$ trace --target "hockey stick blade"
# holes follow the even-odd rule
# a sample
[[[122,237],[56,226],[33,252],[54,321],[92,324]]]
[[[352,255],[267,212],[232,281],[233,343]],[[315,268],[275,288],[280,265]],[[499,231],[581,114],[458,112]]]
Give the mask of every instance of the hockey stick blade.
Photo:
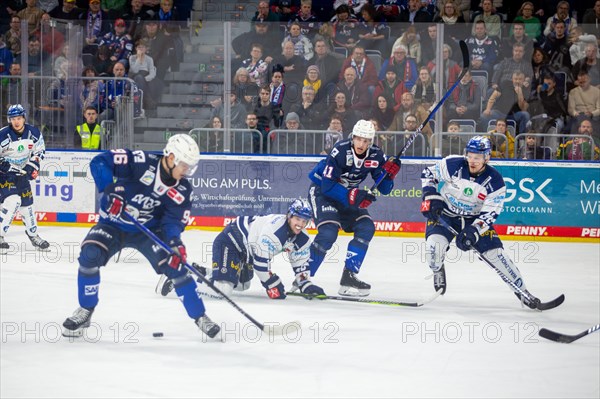
[[[555,308],[559,306],[564,302],[565,298],[564,294],[561,294],[556,298],[550,301],[546,302],[540,302],[537,307],[538,310],[542,311],[549,310]]]
[[[423,301],[417,302],[410,302],[386,300],[372,299],[361,297],[342,296],[330,295],[309,295],[298,292],[287,292],[286,295],[301,297],[307,299],[332,300],[339,301],[356,302],[369,304],[393,306],[396,307],[420,307],[431,302],[441,295],[441,290]]]
[[[561,343],[570,343],[592,333],[600,330],[600,324],[598,324],[576,335],[569,335],[556,332],[543,328],[539,330],[539,336],[540,336],[549,340]]]
[[[425,119],[409,137],[405,142],[404,146],[402,147],[396,155],[396,158],[400,158],[404,153],[412,144],[418,135],[435,115],[438,110],[445,102],[460,83],[462,79],[467,72],[470,66],[469,57],[469,51],[465,42],[461,40],[459,43],[463,60],[463,67],[459,75],[456,80],[441,99],[431,108],[429,114]],[[369,191],[375,190],[387,175],[387,173],[381,173]]]

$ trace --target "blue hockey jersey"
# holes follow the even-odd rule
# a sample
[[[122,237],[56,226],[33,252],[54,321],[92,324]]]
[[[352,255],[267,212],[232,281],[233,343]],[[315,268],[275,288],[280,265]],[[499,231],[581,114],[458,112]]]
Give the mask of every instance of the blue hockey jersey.
[[[106,194],[101,198],[100,209],[101,222],[115,226],[124,231],[133,232],[138,230],[132,223],[122,218],[118,220],[109,217],[105,211],[108,201],[108,196],[114,184],[125,188],[119,193],[127,202],[126,211],[151,230],[161,230],[164,241],[169,241],[174,238],[178,238],[187,224],[190,215],[192,188],[188,180],[182,179],[170,186],[164,183],[160,176],[160,164],[161,156],[141,151],[121,150],[108,151],[94,157],[90,164],[90,169],[99,192]]]

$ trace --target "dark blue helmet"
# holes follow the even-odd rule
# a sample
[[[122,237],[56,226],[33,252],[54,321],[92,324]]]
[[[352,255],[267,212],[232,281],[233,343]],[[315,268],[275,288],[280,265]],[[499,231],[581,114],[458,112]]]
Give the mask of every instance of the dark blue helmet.
[[[308,201],[300,199],[295,199],[291,204],[288,210],[288,216],[296,216],[303,219],[310,220],[312,217],[312,208]]]
[[[26,113],[26,112],[23,106],[19,104],[15,104],[15,105],[10,106],[7,113],[7,120],[10,124],[11,119],[18,116],[23,116],[25,119]]]
[[[467,144],[465,149],[465,153],[472,153],[483,154],[490,157],[492,148],[489,138],[482,136],[476,136],[471,138]]]

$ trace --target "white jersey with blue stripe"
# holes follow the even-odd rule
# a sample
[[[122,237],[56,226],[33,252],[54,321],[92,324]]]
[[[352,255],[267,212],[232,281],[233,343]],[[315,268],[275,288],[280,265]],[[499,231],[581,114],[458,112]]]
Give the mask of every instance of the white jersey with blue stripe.
[[[21,135],[14,131],[11,125],[6,126],[0,129],[0,157],[11,164],[14,168],[23,169],[30,160],[38,162],[44,158],[45,150],[45,145],[43,137],[38,128],[29,124],[24,124],[24,130]]]
[[[253,264],[256,274],[263,282],[269,279],[270,265],[272,258],[285,251],[286,255],[294,270],[295,274],[308,270],[308,263],[310,252],[310,239],[306,229],[296,235],[289,227],[286,215],[277,214],[262,216],[240,216],[234,222],[243,235],[245,245],[249,259]]]
[[[449,156],[424,169],[421,177],[424,196],[429,192],[438,191],[444,199],[448,209],[444,211],[448,216],[475,219],[473,223],[478,227],[480,234],[488,230],[501,212],[506,195],[506,188],[503,178],[497,170],[488,164],[482,173],[476,176],[470,175],[468,163],[463,156]]]

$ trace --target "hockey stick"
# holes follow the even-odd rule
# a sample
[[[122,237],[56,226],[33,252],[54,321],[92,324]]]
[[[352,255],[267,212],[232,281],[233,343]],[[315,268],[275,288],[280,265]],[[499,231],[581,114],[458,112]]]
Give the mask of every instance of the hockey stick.
[[[275,335],[282,335],[288,333],[295,332],[301,328],[299,321],[290,322],[280,326],[278,325],[271,325],[267,326],[264,324],[259,322],[245,311],[230,298],[226,295],[207,278],[187,262],[183,264],[187,270],[199,278],[205,284],[218,294],[254,325],[264,332]],[[122,213],[143,233],[168,254],[173,254],[173,252],[169,246],[145,226],[135,219],[132,215],[127,212]]]
[[[542,337],[552,341],[563,343],[570,343],[583,337],[596,331],[600,331],[600,323],[587,330],[575,335],[570,335],[559,333],[543,328],[539,330],[539,335]]]
[[[445,102],[460,83],[462,79],[467,72],[470,65],[468,48],[465,42],[461,40],[459,43],[463,60],[463,67],[461,72],[454,83],[447,91],[443,97],[437,102],[433,108],[425,119],[409,137],[405,142],[404,146],[402,147],[396,155],[396,158],[400,158],[404,153],[412,144],[418,135],[427,124],[435,115],[438,110]],[[378,178],[370,189],[371,192],[376,189],[384,178],[387,176],[387,173],[382,173]]]
[[[373,299],[358,297],[353,297],[330,295],[309,295],[296,292],[287,292],[286,295],[302,297],[308,299],[331,300],[355,302],[371,304],[392,306],[399,307],[420,307],[435,300],[441,294],[441,290],[440,290],[430,297],[420,302],[408,302],[384,300]]]
[[[524,291],[511,280],[488,259],[467,240],[466,245],[477,254],[480,259],[494,270],[506,284],[510,286],[513,290],[515,292],[519,293],[522,297],[526,297],[531,301],[533,301],[532,295]],[[560,296],[548,302],[539,302],[536,307],[540,311],[552,309],[562,304],[565,298],[563,293]],[[440,217],[436,221],[456,236],[459,234],[453,227]]]

